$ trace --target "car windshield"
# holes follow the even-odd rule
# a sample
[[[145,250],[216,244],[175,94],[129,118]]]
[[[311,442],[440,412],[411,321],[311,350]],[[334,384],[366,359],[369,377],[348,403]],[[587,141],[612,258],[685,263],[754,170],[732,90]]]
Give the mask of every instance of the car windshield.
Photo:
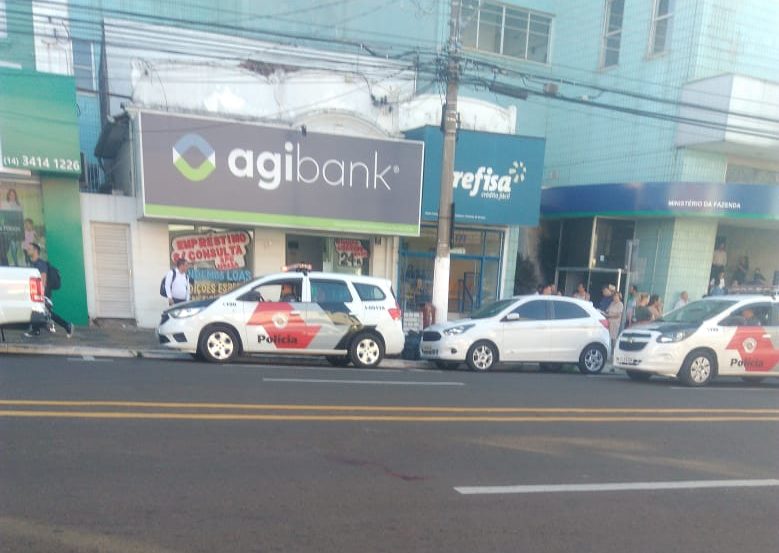
[[[514,299],[503,299],[505,300],[500,300],[484,305],[470,315],[470,319],[481,319],[493,317],[517,301]]]
[[[689,323],[699,324],[708,319],[720,313],[736,304],[738,300],[731,300],[724,299],[720,300],[704,300],[691,302],[687,305],[663,315],[661,320],[666,322]]]

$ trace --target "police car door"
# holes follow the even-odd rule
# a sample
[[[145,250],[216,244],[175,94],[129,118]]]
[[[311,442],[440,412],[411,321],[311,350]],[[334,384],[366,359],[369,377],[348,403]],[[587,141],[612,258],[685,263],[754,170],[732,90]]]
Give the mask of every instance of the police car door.
[[[275,278],[261,283],[238,299],[243,300],[245,321],[245,350],[250,353],[280,353],[306,348],[308,332],[303,315],[303,304],[301,300],[303,285],[303,275],[291,275],[283,277]],[[291,286],[293,294],[282,298],[282,292],[286,285]]]
[[[772,337],[772,309],[771,302],[756,302],[741,306],[720,322],[720,326],[726,331],[721,337],[723,342],[716,349],[718,353],[718,373],[722,375],[736,375],[762,373],[772,371],[779,361],[779,351],[775,345],[777,336]],[[748,321],[744,316],[747,309],[751,310],[753,316]]]
[[[323,278],[317,277],[310,279],[311,300],[306,306],[306,317],[311,335],[310,349],[322,351],[347,350],[349,337],[361,328],[361,323],[355,311],[357,303],[350,289],[345,280],[336,278]]]

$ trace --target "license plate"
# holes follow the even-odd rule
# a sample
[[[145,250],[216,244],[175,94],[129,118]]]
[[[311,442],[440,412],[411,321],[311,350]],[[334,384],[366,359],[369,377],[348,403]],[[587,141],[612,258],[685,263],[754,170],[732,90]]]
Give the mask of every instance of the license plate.
[[[619,364],[631,365],[631,366],[639,364],[638,363],[638,361],[632,358],[628,357],[625,357],[619,356],[615,358],[616,363]]]
[[[422,353],[426,355],[437,355],[438,353],[438,349],[434,348],[428,348],[424,347],[422,348],[421,349]]]

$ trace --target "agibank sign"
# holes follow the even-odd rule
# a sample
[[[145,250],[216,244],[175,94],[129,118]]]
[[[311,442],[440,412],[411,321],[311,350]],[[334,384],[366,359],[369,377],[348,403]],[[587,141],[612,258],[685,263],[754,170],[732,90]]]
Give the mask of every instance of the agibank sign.
[[[419,235],[422,178],[423,144],[417,141],[364,138],[308,132],[304,135],[300,130],[211,119],[141,111],[138,118],[142,171],[144,215],[148,217],[338,231],[356,231],[374,234]]]

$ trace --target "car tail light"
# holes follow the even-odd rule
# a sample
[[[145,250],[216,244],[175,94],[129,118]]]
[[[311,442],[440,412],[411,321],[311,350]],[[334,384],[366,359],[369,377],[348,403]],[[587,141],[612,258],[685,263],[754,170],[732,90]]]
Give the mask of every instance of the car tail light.
[[[396,303],[396,306],[392,308],[389,308],[388,311],[393,321],[394,320],[400,320],[402,315],[402,311]]]
[[[30,299],[34,302],[43,302],[44,298],[42,278],[38,277],[30,277],[29,281],[30,291]]]
[[[599,321],[603,327],[607,330],[609,330],[609,322],[607,319],[603,318],[601,319],[599,319]]]

